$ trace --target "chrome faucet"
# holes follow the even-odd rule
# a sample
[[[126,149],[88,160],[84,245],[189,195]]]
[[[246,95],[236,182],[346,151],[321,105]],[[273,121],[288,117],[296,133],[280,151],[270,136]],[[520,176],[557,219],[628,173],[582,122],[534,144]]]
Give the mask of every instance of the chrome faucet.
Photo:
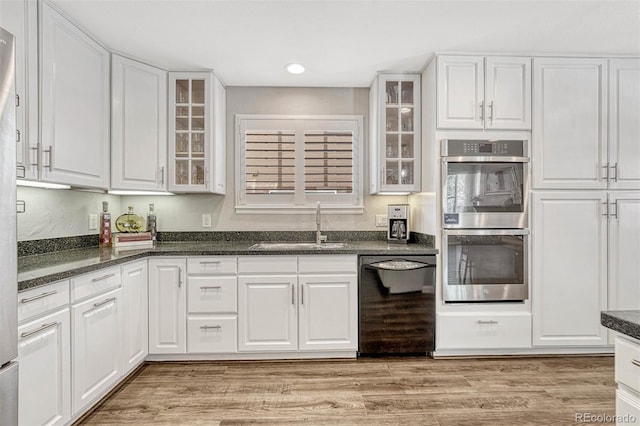
[[[320,245],[322,242],[326,242],[327,241],[327,237],[326,235],[322,235],[321,230],[321,211],[320,202],[317,202],[316,209],[316,244]]]

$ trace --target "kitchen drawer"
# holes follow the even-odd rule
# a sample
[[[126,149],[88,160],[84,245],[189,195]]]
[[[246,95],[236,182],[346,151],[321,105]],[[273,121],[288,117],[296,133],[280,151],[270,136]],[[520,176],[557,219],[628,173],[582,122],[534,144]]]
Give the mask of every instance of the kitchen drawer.
[[[298,270],[300,274],[346,274],[357,273],[357,255],[309,255],[307,256],[298,256]]]
[[[527,313],[500,313],[490,314],[484,313],[480,314],[474,313],[440,313],[437,318],[437,334],[438,342],[437,349],[488,349],[511,348],[531,348],[531,315]]]
[[[121,284],[121,277],[119,267],[113,267],[100,270],[71,279],[71,301],[73,302],[91,296],[96,295],[114,288]]]
[[[640,424],[640,395],[632,393],[622,389],[616,389],[616,408],[615,413],[618,420],[617,424],[627,424],[631,425]]]
[[[237,276],[230,277],[188,276],[187,303],[188,313],[237,313]]]
[[[188,353],[232,353],[237,352],[237,316],[206,316],[204,317],[190,317],[187,321],[187,347]]]
[[[617,336],[615,340],[615,380],[640,393],[640,344],[629,339]]]
[[[63,281],[32,289],[18,293],[18,323],[68,304],[69,304],[69,280]]]
[[[222,257],[189,257],[187,261],[187,272],[189,275],[196,274],[219,275],[233,275],[237,273],[237,258],[234,256],[224,256]]]
[[[297,256],[279,256],[265,255],[263,256],[240,256],[238,259],[238,270],[240,274],[276,274],[297,273]]]

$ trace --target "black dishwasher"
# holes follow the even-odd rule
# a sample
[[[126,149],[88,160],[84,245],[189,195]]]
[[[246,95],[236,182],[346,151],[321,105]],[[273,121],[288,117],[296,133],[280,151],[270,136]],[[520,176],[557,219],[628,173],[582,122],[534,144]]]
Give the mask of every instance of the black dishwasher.
[[[432,255],[398,256],[359,256],[359,343],[358,356],[409,355],[427,355],[435,349],[435,304],[436,256]]]

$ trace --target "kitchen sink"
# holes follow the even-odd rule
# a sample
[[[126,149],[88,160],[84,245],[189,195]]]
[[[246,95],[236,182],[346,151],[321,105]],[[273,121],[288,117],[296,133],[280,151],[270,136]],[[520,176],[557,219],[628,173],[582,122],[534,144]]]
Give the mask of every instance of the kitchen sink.
[[[328,242],[317,244],[313,242],[260,242],[249,247],[250,250],[308,250],[337,249],[346,247],[346,243],[338,242]]]

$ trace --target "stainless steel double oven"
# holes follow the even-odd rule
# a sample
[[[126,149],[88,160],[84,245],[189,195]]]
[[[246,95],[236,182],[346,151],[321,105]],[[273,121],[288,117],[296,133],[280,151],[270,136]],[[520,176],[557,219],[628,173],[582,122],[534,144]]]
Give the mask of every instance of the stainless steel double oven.
[[[528,299],[528,218],[529,164],[526,140],[449,140],[442,140],[442,213],[443,235],[442,243],[443,265],[443,296],[445,302],[475,302],[520,301]]]

